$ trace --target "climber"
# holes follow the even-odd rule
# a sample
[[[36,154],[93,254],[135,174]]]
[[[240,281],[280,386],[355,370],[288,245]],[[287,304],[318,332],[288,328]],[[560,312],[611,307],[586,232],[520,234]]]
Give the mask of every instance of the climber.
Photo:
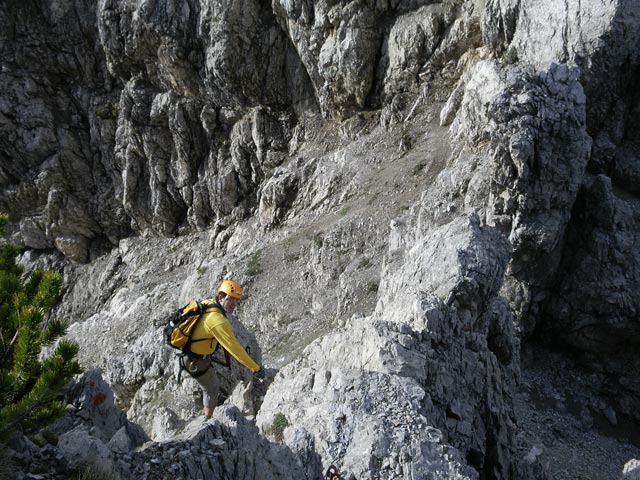
[[[242,295],[242,289],[239,284],[231,280],[224,280],[220,286],[216,297],[209,302],[216,307],[205,312],[198,321],[191,336],[192,340],[188,351],[183,358],[184,366],[187,371],[202,387],[204,411],[206,419],[210,418],[217,403],[220,381],[211,365],[211,356],[219,344],[242,364],[253,371],[255,376],[260,379],[264,379],[264,370],[256,363],[252,359],[238,341],[226,316],[234,311],[237,306]]]

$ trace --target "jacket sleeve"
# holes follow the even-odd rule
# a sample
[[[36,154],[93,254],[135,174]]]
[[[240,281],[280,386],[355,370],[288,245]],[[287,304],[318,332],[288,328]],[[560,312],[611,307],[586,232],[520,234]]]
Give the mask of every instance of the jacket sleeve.
[[[248,368],[255,372],[260,371],[260,366],[255,362],[252,359],[241,345],[237,339],[229,322],[225,320],[226,321],[218,323],[212,327],[212,332],[220,344],[238,361]]]

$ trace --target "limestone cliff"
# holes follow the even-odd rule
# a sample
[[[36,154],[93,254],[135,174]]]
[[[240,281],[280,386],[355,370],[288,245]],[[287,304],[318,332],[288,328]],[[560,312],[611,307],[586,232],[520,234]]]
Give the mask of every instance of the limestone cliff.
[[[640,7],[634,0],[559,2],[504,0],[387,1],[55,0],[48,2],[6,0],[0,6],[0,209],[10,212],[10,240],[25,246],[24,264],[63,269],[67,285],[57,313],[73,322],[70,335],[81,343],[84,365],[101,368],[120,405],[154,440],[184,441],[185,424],[198,409],[190,394],[198,389],[190,379],[177,387],[174,355],[158,343],[164,315],[192,298],[208,296],[222,277],[233,277],[247,289],[234,328],[256,358],[279,373],[261,390],[242,395],[238,381],[251,379],[239,365],[221,372],[227,402],[256,416],[255,426],[230,405],[221,410],[217,435],[264,454],[270,462],[250,463],[243,452],[220,446],[204,431],[191,436],[202,456],[183,455],[174,473],[235,478],[319,478],[326,463],[338,463],[359,478],[523,478],[540,476],[540,465],[522,459],[514,401],[519,379],[521,343],[537,341],[574,355],[579,363],[599,374],[597,387],[621,418],[639,420],[640,380],[630,373],[639,370],[640,204],[638,198]],[[165,466],[160,445],[138,452],[140,463]],[[280,414],[290,423],[275,444],[271,427]],[[130,464],[119,467],[133,475],[153,475]]]

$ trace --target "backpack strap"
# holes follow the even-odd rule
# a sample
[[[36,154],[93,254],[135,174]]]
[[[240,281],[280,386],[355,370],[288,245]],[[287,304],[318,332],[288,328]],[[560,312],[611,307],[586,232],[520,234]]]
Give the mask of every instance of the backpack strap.
[[[226,319],[227,317],[227,313],[226,311],[220,303],[216,301],[215,299],[213,304],[211,304],[207,305],[207,310],[210,308],[218,308]]]
[[[179,370],[177,378],[177,382],[180,386],[181,383],[182,373],[185,369],[183,361],[183,357],[186,355],[182,353],[178,354],[177,355],[177,359],[179,367]]]
[[[197,308],[196,312],[198,316],[196,323],[199,322],[203,315],[212,309],[216,308],[220,310],[222,314],[226,317],[226,312],[222,306],[214,299],[210,298],[211,299],[200,300],[196,300]],[[192,343],[209,340],[208,338],[204,338],[193,340],[191,338],[195,325],[194,326],[184,347],[183,348],[183,352],[188,355],[188,354],[192,353],[190,348]],[[211,300],[213,300],[213,303],[206,303]]]
[[[183,356],[187,353],[191,353],[191,344],[206,339],[201,339],[193,340],[192,338],[193,332],[195,328],[195,323],[189,334],[187,341],[182,349],[183,353],[180,358],[180,362]],[[201,300],[196,300],[197,309],[196,310],[196,314],[198,317],[196,321],[195,319],[196,325],[198,321],[199,322],[202,315],[206,310],[206,305]]]

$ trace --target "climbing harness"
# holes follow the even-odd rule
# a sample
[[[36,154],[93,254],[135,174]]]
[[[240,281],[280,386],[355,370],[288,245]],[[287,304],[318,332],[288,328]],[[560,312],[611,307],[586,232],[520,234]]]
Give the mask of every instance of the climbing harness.
[[[176,353],[179,366],[179,372],[177,378],[177,383],[181,385],[182,374],[183,370],[188,372],[191,377],[197,378],[203,375],[207,372],[209,367],[216,363],[224,366],[230,369],[231,367],[231,358],[229,352],[218,343],[215,351],[209,356],[209,363],[206,369],[200,371],[194,370],[190,370],[185,363],[185,359],[194,354],[183,353],[185,352]],[[220,349],[223,351],[225,360],[223,361],[212,356]],[[201,358],[200,356],[195,356]]]

